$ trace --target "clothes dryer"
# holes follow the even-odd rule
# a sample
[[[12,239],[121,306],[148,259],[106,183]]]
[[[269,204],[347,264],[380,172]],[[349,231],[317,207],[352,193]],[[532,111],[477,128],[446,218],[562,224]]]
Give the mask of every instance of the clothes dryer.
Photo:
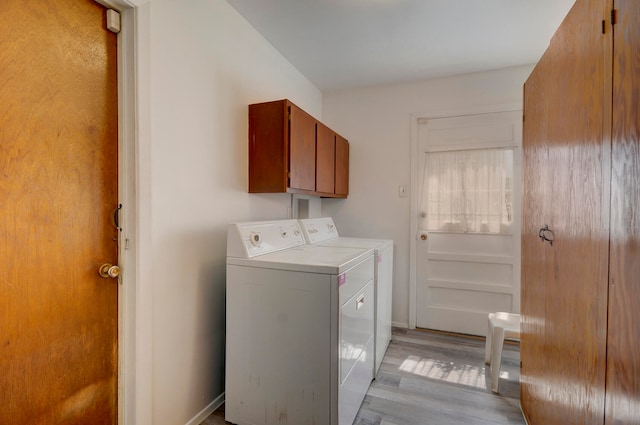
[[[392,317],[392,292],[393,270],[393,240],[345,237],[339,235],[337,228],[331,217],[321,217],[323,218],[301,219],[299,221],[307,243],[317,246],[336,247],[352,247],[373,249],[375,258],[374,281],[374,296],[375,300],[374,319],[375,323],[374,344],[375,348],[374,357],[375,370],[374,375],[378,372],[383,358],[391,339]]]
[[[225,420],[232,423],[269,425],[282,424],[352,425],[373,377],[374,325],[373,250],[366,248],[330,247],[307,245],[297,220],[229,224],[227,239],[227,305]]]

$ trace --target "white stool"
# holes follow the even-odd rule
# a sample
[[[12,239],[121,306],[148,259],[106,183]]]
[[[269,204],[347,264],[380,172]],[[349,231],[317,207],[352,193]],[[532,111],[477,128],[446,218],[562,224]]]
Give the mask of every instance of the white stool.
[[[497,313],[490,313],[488,316],[488,330],[486,339],[485,354],[485,363],[491,365],[490,370],[490,381],[491,391],[498,393],[500,367],[504,340],[507,339],[520,339],[520,315],[511,313],[499,312]]]

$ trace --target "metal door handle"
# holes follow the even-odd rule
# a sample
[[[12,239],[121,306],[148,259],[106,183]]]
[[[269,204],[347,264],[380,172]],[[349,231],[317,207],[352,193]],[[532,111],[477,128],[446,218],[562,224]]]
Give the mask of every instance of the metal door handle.
[[[420,239],[423,241],[427,240],[428,238],[428,237],[427,233],[423,233],[420,235]]]
[[[553,231],[548,228],[548,225],[545,225],[544,227],[539,230],[539,236],[542,242],[547,241],[548,241],[552,247],[555,236],[553,232]]]
[[[365,297],[363,293],[356,301],[356,310],[358,310],[361,308],[365,301]]]
[[[101,277],[106,278],[116,278],[120,275],[120,270],[119,266],[110,264],[108,263],[104,263],[99,269],[99,273]]]

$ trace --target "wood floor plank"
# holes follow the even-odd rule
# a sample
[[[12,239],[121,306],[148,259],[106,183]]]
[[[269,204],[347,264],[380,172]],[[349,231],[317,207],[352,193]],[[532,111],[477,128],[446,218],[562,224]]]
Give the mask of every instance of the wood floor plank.
[[[489,367],[484,364],[484,339],[480,338],[416,330],[394,329],[392,339],[377,376],[371,385],[354,423],[358,425],[492,425],[500,424],[525,425],[519,406],[519,345],[505,343],[502,360],[500,387],[500,394],[494,394],[489,389]],[[225,425],[223,410],[218,410],[200,425]]]

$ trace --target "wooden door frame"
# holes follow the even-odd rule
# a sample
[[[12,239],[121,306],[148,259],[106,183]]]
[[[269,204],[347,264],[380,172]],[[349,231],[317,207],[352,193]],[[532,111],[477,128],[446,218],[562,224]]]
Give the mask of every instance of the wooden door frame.
[[[152,308],[151,262],[150,163],[150,60],[149,56],[150,28],[150,0],[93,0],[106,7],[119,11],[121,15],[121,29],[118,38],[118,200],[123,206],[120,216],[121,231],[119,249],[119,263],[122,269],[118,298],[118,420],[119,425],[152,424]]]
[[[515,111],[522,110],[522,104],[513,103],[509,104],[488,105],[485,107],[466,108],[411,114],[410,119],[410,135],[411,139],[410,144],[410,177],[411,181],[410,198],[410,214],[409,239],[410,243],[409,280],[409,316],[407,325],[409,329],[415,329],[417,321],[417,241],[418,235],[417,216],[419,193],[419,165],[418,161],[421,156],[419,146],[418,129],[420,120],[452,117],[457,116],[482,114]],[[399,323],[394,323],[394,326],[402,326],[405,324]]]

